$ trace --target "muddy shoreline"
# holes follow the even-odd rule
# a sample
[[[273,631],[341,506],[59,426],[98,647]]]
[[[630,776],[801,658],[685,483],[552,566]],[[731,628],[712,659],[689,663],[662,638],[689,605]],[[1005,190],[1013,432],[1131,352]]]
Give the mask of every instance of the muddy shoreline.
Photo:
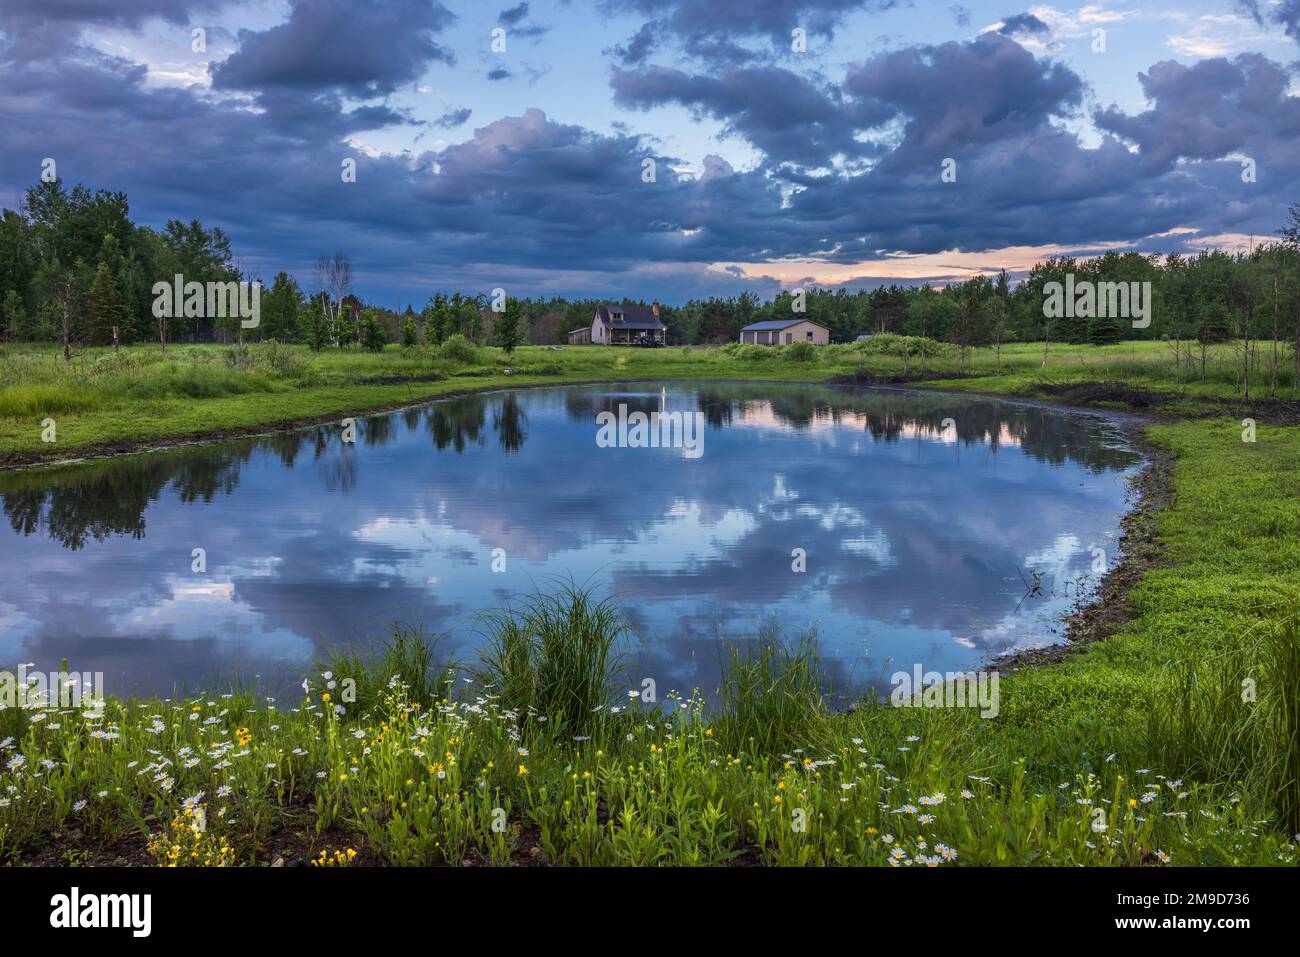
[[[1064,640],[1047,646],[1008,653],[988,660],[988,667],[1001,673],[1011,673],[1025,667],[1054,664],[1080,653],[1093,643],[1109,638],[1136,616],[1129,602],[1130,593],[1149,571],[1163,564],[1165,556],[1157,535],[1157,517],[1171,503],[1174,457],[1168,450],[1154,444],[1146,436],[1144,423],[1133,422],[1122,427],[1127,439],[1145,457],[1146,463],[1132,480],[1131,491],[1135,502],[1122,518],[1118,562],[1109,568],[1092,598],[1074,609],[1064,620]]]

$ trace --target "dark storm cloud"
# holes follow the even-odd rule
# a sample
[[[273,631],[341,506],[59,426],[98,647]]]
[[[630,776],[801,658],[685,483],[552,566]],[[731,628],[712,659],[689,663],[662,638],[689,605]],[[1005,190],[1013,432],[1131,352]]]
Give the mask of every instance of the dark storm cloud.
[[[615,46],[612,52],[619,57],[624,65],[640,65],[654,52],[659,39],[658,28],[654,22],[646,22],[627,43]]]
[[[686,39],[683,44],[683,50],[689,55],[704,61],[711,68],[743,65],[762,59],[759,54],[735,42],[725,39],[692,37]]]
[[[36,3],[25,0],[0,0],[0,24],[62,24],[115,26],[135,28],[152,19],[160,19],[177,24],[189,23],[194,15],[212,13],[231,4],[234,0],[40,0]]]
[[[775,46],[789,47],[792,29],[803,28],[810,34],[830,36],[845,17],[854,12],[890,9],[897,5],[896,0],[600,0],[600,6],[610,13],[643,15],[662,25],[664,29],[683,41],[695,39],[762,36],[770,39]]]
[[[728,131],[740,135],[763,151],[772,164],[820,165],[837,154],[849,157],[873,155],[885,147],[863,135],[894,120],[902,124],[903,136],[880,166],[881,171],[907,170],[1032,133],[1048,130],[1052,118],[1071,114],[1082,101],[1083,81],[1065,66],[1042,62],[1012,40],[988,33],[970,42],[913,48],[881,55],[849,69],[841,86],[821,85],[791,70],[769,66],[726,69],[714,75],[689,74],[681,70],[653,65],[637,71],[613,67],[611,83],[616,104],[642,110],[675,102],[724,122]]]
[[[1097,126],[1139,146],[1146,168],[1160,170],[1171,168],[1180,158],[1211,160],[1239,151],[1288,164],[1293,162],[1295,145],[1300,136],[1300,99],[1287,94],[1290,78],[1286,69],[1258,54],[1242,54],[1231,60],[1216,58],[1185,66],[1175,61],[1162,61],[1138,76],[1151,108],[1143,113],[1129,116],[1113,106],[1094,115]],[[1269,136],[1257,135],[1268,130]]]
[[[905,123],[903,140],[890,154],[885,167],[905,170],[923,162],[936,163],[940,158],[969,152],[1039,131],[1047,132],[1051,117],[1071,114],[1082,101],[1083,81],[1066,66],[1040,61],[1014,41],[986,33],[969,42],[951,42],[931,47],[919,47],[883,54],[849,70],[843,88],[852,95],[880,104]]]
[[[809,36],[832,37],[845,18],[855,12],[887,10],[898,5],[898,0],[601,0],[600,6],[610,14],[638,14],[649,18],[631,39],[613,49],[625,66],[644,63],[652,52],[671,45],[714,68],[749,64],[791,50],[793,29],[800,28]],[[757,52],[744,44],[755,39],[770,41],[771,49]]]
[[[526,18],[529,12],[529,3],[524,0],[516,6],[501,11],[498,16],[498,22],[507,26],[514,26]]]
[[[1261,9],[1260,0],[1237,0],[1236,8],[1262,25],[1270,21],[1283,27],[1285,33],[1293,39],[1300,41],[1300,0],[1281,0],[1267,12]]]
[[[1037,34],[1050,32],[1047,24],[1035,15],[1028,13],[1022,13],[1006,17],[997,32],[1004,36],[1013,37],[1018,34]]]
[[[694,183],[671,172],[672,157],[655,156],[636,136],[598,136],[578,126],[555,123],[538,110],[529,109],[520,117],[506,117],[475,130],[472,138],[421,158],[435,173],[410,184],[413,214],[440,228],[442,251],[449,256],[529,267],[562,268],[580,263],[586,268],[625,268],[644,261],[645,255],[668,261],[683,259],[676,250],[685,243],[677,232],[687,219],[698,219],[688,208],[704,198]],[[489,257],[484,244],[489,232],[511,235],[509,240]],[[657,183],[642,182],[643,159],[656,159]],[[375,178],[399,185],[407,179],[394,169],[391,176],[377,171]]]
[[[462,125],[469,120],[472,112],[470,108],[459,108],[450,110],[445,113],[439,118],[433,121],[433,125],[445,129],[450,129]]]
[[[824,89],[801,75],[776,67],[729,68],[714,76],[688,74],[680,70],[657,66],[634,72],[614,67],[611,80],[616,104],[643,110],[671,103],[685,106],[725,122],[729,132],[739,135],[775,159],[817,166],[836,154],[856,156],[868,151],[867,146],[853,138],[853,118],[861,126],[884,122],[890,113],[881,107],[864,124],[841,100],[837,89]]]
[[[215,89],[258,91],[280,88],[300,91],[341,90],[353,96],[370,97],[389,94],[402,84],[414,82],[432,62],[454,63],[453,53],[432,39],[456,18],[450,11],[433,0],[297,0],[286,22],[261,32],[241,30],[238,35],[240,50],[210,69]]]
[[[1293,39],[1300,41],[1300,0],[1282,0],[1278,7],[1273,10],[1272,15],[1274,21],[1282,25],[1286,33]]]
[[[701,229],[692,251],[702,258],[752,261],[795,249],[839,261],[855,261],[890,248],[923,251],[1057,241],[1064,230],[1075,241],[1094,233],[1128,231],[1145,213],[1128,207],[1142,186],[1138,159],[1113,138],[1090,150],[1055,122],[1075,114],[1082,102],[1083,80],[1063,65],[1041,61],[1010,39],[987,33],[971,41],[887,52],[849,68],[841,87],[821,87],[779,68],[724,71],[714,79],[656,66],[637,71],[613,69],[616,101],[641,108],[675,102],[715,117],[765,153],[764,166],[755,172],[725,175],[697,185],[711,194],[707,210],[727,213],[699,221],[703,204],[693,204],[684,227]],[[869,172],[858,175],[808,171],[837,155],[875,160]],[[949,157],[959,161],[959,186],[940,182],[940,164]],[[773,210],[773,195],[787,185],[796,189]],[[1159,218],[1181,212],[1165,205]]]
[[[550,27],[540,24],[520,25],[529,17],[530,7],[528,0],[524,0],[516,6],[501,11],[498,16],[498,23],[510,28],[509,33],[510,37],[537,40],[549,32]]]

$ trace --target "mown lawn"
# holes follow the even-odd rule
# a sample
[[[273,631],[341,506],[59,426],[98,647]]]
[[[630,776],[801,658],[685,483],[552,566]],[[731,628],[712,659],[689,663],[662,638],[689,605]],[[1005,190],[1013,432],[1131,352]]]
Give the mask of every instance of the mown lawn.
[[[282,856],[330,863],[563,864],[1200,865],[1295,864],[1300,823],[1300,428],[1262,419],[1247,443],[1238,412],[1209,406],[1201,419],[1165,417],[1146,432],[1174,458],[1170,504],[1155,516],[1154,565],[1128,595],[1132,616],[1112,635],[1059,663],[1003,675],[998,717],[985,719],[967,709],[897,709],[876,705],[832,716],[817,699],[814,647],[770,641],[740,649],[711,706],[690,698],[656,708],[605,684],[579,636],[618,631],[582,594],[563,595],[498,620],[498,651],[486,667],[447,678],[415,635],[397,635],[385,656],[321,663],[300,701],[269,702],[250,690],[218,690],[183,701],[111,701],[102,717],[60,708],[0,711],[0,860],[57,863],[267,864]],[[161,374],[118,369],[100,379],[94,401],[58,414],[59,446],[183,434],[319,415],[336,415],[467,387],[608,378],[822,379],[837,374],[899,375],[898,358],[829,351],[812,363],[704,352],[529,348],[510,358],[511,377],[491,351],[464,376],[465,367],[391,350],[379,356],[325,354],[298,379],[266,373],[267,389],[194,398],[122,398],[126,378]],[[1040,346],[1010,346],[999,378],[991,354],[976,352],[968,369],[983,376],[938,384],[1030,395],[1063,382],[1123,382],[1136,388],[1233,399],[1231,380],[1181,383],[1162,346],[1056,347],[1043,380]],[[31,409],[0,416],[0,446],[10,456],[35,450]],[[29,370],[0,390],[0,409],[17,410],[20,391],[61,382]],[[357,385],[369,377],[445,374],[436,381]],[[194,363],[224,364],[195,349]]]

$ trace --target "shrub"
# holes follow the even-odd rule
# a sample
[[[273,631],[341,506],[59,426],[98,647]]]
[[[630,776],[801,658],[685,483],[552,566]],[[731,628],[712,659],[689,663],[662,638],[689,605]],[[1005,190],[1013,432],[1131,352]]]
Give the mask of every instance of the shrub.
[[[815,361],[817,357],[817,348],[811,341],[801,340],[782,347],[782,357],[790,361],[803,362]],[[761,349],[762,347],[754,347]]]
[[[955,345],[938,341],[928,337],[910,336],[892,333],[883,333],[866,340],[858,340],[850,345],[854,350],[871,355],[884,355],[907,358],[920,356],[923,352],[926,357],[947,357],[955,355],[957,350]]]
[[[720,347],[715,354],[719,354],[742,361],[759,361],[770,358],[776,354],[772,347],[753,344],[744,344],[732,342]]]
[[[479,349],[462,335],[458,333],[447,338],[439,349],[441,358],[460,364],[468,365],[477,363],[480,358]]]

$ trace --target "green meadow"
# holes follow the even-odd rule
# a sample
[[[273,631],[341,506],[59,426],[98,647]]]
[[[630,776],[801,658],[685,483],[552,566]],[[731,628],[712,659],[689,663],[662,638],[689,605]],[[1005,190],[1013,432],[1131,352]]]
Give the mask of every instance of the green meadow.
[[[1168,342],[1051,346],[1016,344],[960,355],[953,347],[881,337],[822,349],[523,347],[510,354],[486,347],[312,353],[291,345],[88,348],[68,363],[50,347],[4,346],[0,369],[0,462],[19,465],[325,421],[462,392],[570,382],[680,379],[893,382],[1139,411],[1156,464],[1143,481],[1147,497],[1128,525],[1123,567],[1070,654],[1003,666],[996,718],[960,708],[899,709],[871,702],[833,713],[822,699],[816,635],[767,634],[726,647],[722,685],[650,705],[614,681],[629,635],[616,610],[576,587],[560,587],[492,615],[479,661],[443,661],[432,638],[403,630],[377,636],[373,650],[317,663],[295,700],[270,701],[255,687],[214,687],[177,700],[108,700],[101,713],[49,702],[46,707],[0,709],[0,859],[10,864],[268,865],[273,863],[503,865],[1294,865],[1300,823],[1300,421],[1291,369],[1257,362],[1247,397],[1232,343],[1177,357]]]

